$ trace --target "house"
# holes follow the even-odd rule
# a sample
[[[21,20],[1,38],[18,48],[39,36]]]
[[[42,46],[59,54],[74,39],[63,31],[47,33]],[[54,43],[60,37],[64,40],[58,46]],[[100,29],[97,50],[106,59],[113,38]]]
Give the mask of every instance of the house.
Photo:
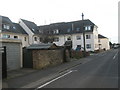
[[[9,18],[4,16],[0,16],[2,24],[1,22],[0,25],[0,43],[2,43],[2,46],[0,48],[4,49],[4,53],[3,51],[2,54],[4,57],[2,57],[2,62],[6,61],[2,66],[5,68],[6,65],[6,71],[14,70],[19,69],[22,67],[22,46],[24,46],[28,43],[27,42],[23,42],[24,39],[22,38],[26,37],[27,40],[27,33],[17,24],[12,22]]]
[[[98,27],[92,22],[88,19],[84,20],[81,20],[69,22],[54,23],[49,25],[39,26],[39,27],[42,33],[43,31],[44,35],[48,35],[52,37],[53,37],[53,43],[54,43],[59,46],[63,46],[64,45],[66,41],[72,41],[72,49],[75,50],[78,48],[80,48],[80,50],[83,50],[84,45],[83,40],[83,28],[85,31],[85,36],[86,50],[89,51],[93,51],[99,49],[98,46],[98,33],[97,29]]]
[[[17,39],[21,40],[22,44],[22,47],[28,46],[28,35],[20,25],[16,23],[13,23],[9,18],[4,16],[0,16],[2,19],[2,32],[0,32],[0,38],[2,39],[6,38],[4,39],[12,39],[16,40]]]
[[[19,21],[19,25],[26,31],[29,37],[28,43],[30,44],[28,45],[35,44],[39,44],[40,42],[40,35],[38,26],[33,22],[27,20],[21,19]]]
[[[98,37],[99,49],[109,50],[110,49],[109,40],[108,38],[100,34],[98,34]]]

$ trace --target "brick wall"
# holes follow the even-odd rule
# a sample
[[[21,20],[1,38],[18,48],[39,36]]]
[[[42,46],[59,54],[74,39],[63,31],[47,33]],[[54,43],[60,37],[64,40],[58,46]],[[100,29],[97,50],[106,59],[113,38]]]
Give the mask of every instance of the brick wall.
[[[32,51],[33,59],[33,68],[36,69],[41,69],[49,66],[53,66],[59,64],[63,62],[63,51],[61,49],[57,49],[55,50],[34,50]]]

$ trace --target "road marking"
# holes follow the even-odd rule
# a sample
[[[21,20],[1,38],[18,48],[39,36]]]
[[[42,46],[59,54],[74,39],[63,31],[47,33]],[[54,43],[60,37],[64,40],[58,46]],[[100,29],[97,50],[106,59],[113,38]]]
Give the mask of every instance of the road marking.
[[[72,72],[74,71],[70,71],[66,73],[50,81],[42,85],[36,89],[36,90],[40,88],[44,87],[49,84],[65,76],[71,73]]]
[[[118,52],[114,55],[113,59],[115,59],[118,53]]]

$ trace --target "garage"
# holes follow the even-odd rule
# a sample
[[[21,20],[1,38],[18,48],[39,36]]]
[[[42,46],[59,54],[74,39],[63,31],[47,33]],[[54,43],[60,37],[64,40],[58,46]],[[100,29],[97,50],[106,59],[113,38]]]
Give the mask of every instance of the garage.
[[[19,69],[22,67],[22,61],[21,63],[22,59],[22,53],[21,40],[17,40],[7,39],[3,39],[2,42],[2,46],[5,47],[6,47],[6,57],[7,63],[6,61],[7,67],[7,71],[9,71]]]

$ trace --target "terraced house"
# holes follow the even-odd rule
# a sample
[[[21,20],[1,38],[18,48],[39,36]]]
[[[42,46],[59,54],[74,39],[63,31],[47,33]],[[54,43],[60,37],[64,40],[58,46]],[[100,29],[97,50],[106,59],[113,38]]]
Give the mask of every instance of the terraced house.
[[[2,43],[2,46],[0,46],[0,50],[3,50],[2,55],[2,64],[3,68],[6,68],[5,72],[6,71],[15,70],[21,68],[22,66],[22,47],[24,47],[28,46],[28,35],[20,25],[16,23],[13,23],[9,18],[4,16],[0,16],[0,21],[3,23],[0,23],[0,31],[1,29],[0,36],[0,43]]]
[[[9,18],[4,16],[0,16],[2,20],[2,30],[0,34],[0,38],[3,39],[7,39],[11,40],[9,39],[16,40],[21,40],[22,46],[23,47],[28,46],[28,35],[22,27],[17,23],[12,22]]]
[[[83,32],[85,32],[85,46],[87,51],[94,51],[100,49],[100,46],[98,36],[98,32],[97,28],[99,28],[93,22],[88,19],[84,20],[80,20],[76,21],[67,22],[53,23],[48,25],[38,26],[34,23],[34,22],[22,19],[19,20],[19,23],[14,23],[7,17],[3,17],[2,15],[3,20],[4,21],[8,23],[4,23],[3,21],[3,30],[4,29],[0,35],[1,38],[18,39],[20,39],[22,43],[22,47],[26,47],[32,44],[49,43],[54,43],[59,46],[63,46],[67,41],[72,41],[72,49],[75,50],[83,50],[84,46],[83,36]],[[109,44],[108,46],[109,41],[108,37],[106,43],[107,44],[105,48],[107,51],[109,48]],[[45,37],[50,37],[47,39],[45,39]],[[103,48],[105,45],[105,44],[101,44],[104,45]],[[105,42],[100,42],[103,43]],[[47,42],[44,42],[45,41]]]
[[[28,34],[29,39],[28,42],[29,45],[33,44],[37,44],[41,43],[40,38],[41,35],[40,34],[38,26],[33,22],[27,20],[21,19],[19,20],[19,24]]]
[[[66,41],[72,41],[72,49],[76,50],[77,49],[83,50],[84,45],[83,40],[83,31],[85,31],[85,36],[86,50],[89,51],[93,51],[99,49],[98,42],[98,32],[97,28],[98,28],[95,24],[88,19],[86,20],[82,20],[69,22],[55,23],[48,25],[43,26],[39,26],[40,30],[48,35],[54,36],[53,43],[54,43],[59,46],[63,46],[64,45]]]

